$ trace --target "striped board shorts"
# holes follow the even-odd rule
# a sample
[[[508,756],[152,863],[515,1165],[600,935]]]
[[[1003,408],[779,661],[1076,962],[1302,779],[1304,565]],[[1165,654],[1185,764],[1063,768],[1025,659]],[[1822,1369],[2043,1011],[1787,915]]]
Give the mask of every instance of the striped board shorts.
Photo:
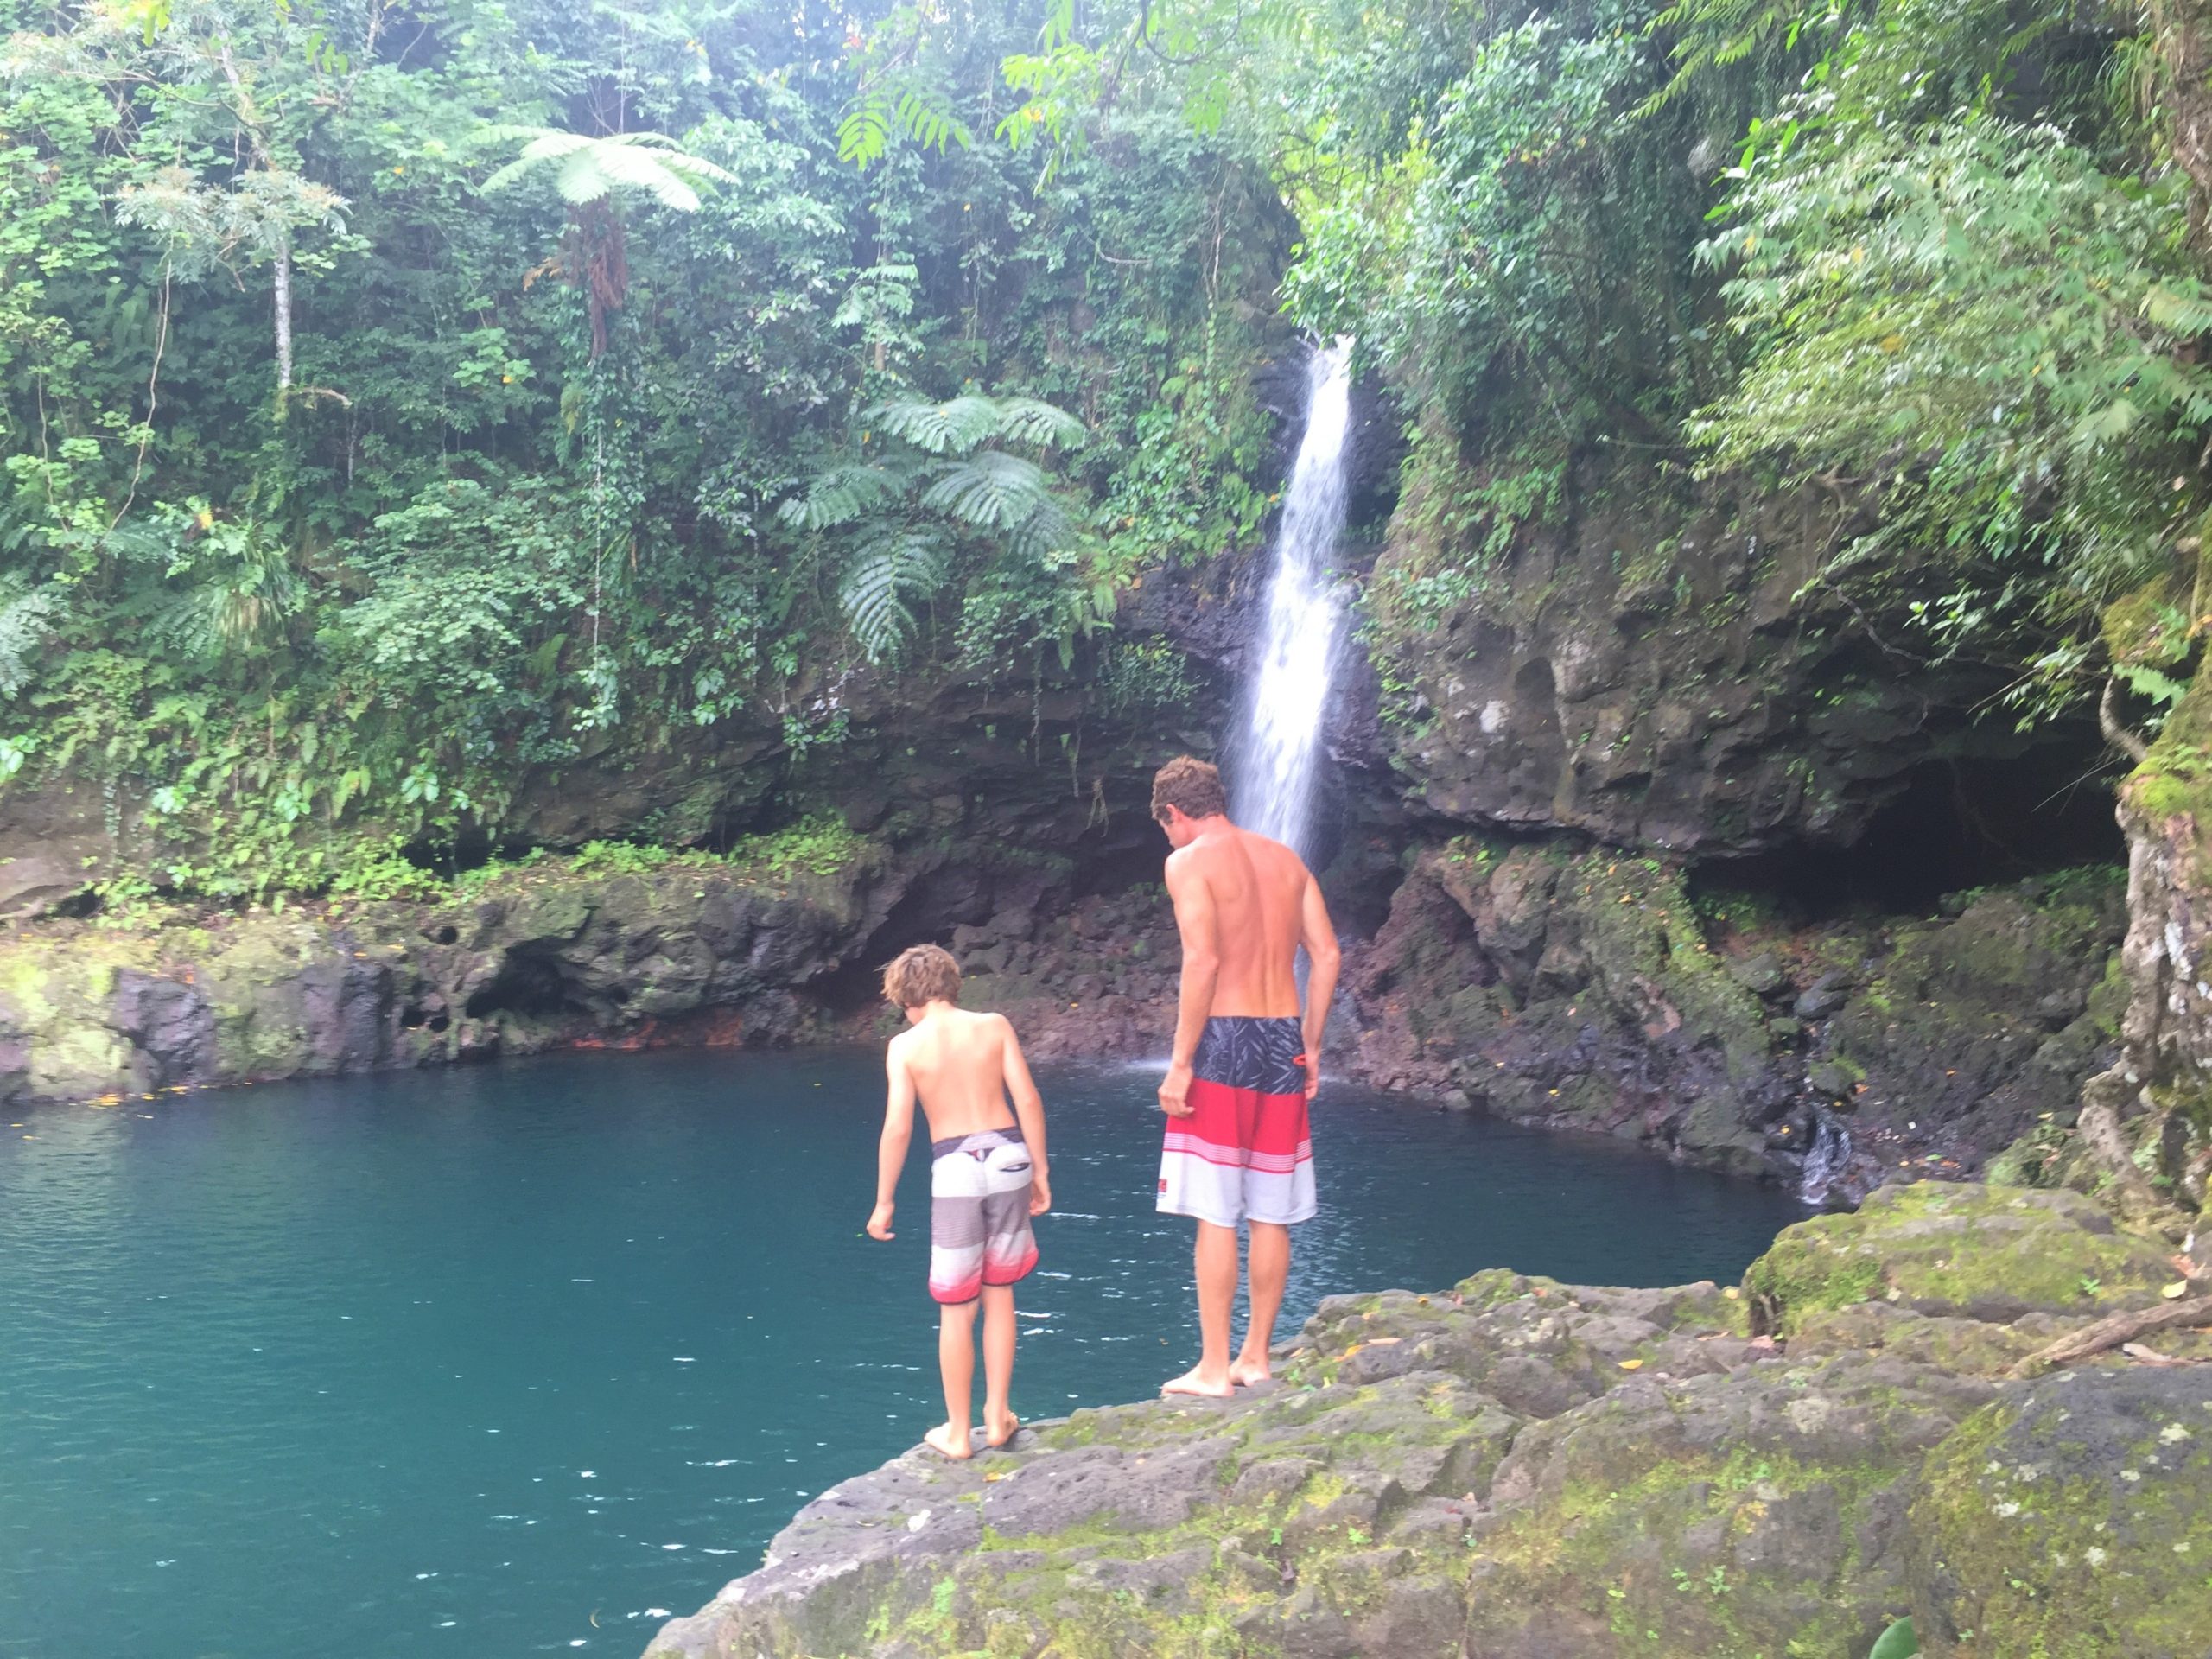
[[[1018,1126],[933,1141],[931,1173],[932,1226],[929,1286],[931,1296],[941,1304],[957,1305],[976,1300],[983,1286],[1010,1286],[1033,1271],[1038,1258],[1028,1208],[1032,1194],[1033,1161]]]
[[[1188,1098],[1193,1115],[1166,1119],[1156,1208],[1161,1211],[1233,1227],[1245,1220],[1293,1225],[1315,1214],[1316,1198],[1300,1023],[1293,1017],[1217,1016],[1208,1020],[1196,1052]]]

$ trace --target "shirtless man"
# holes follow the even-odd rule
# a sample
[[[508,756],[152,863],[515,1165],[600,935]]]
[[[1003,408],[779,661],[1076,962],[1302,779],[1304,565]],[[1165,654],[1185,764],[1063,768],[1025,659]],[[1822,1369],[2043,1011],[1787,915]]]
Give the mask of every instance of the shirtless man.
[[[948,1420],[925,1435],[926,1443],[948,1458],[965,1460],[972,1452],[970,1410],[977,1301],[983,1306],[986,1444],[1004,1446],[1020,1427],[1007,1404],[1016,1335],[1013,1285],[1033,1269],[1038,1257],[1030,1222],[1051,1205],[1042,1104],[1012,1026],[1002,1014],[964,1011],[957,1006],[961,975],[953,957],[936,945],[918,945],[904,952],[884,970],[886,999],[902,1009],[910,1027],[888,1044],[887,1116],[880,1143],[878,1197],[866,1230],[880,1241],[892,1239],[895,1190],[908,1150],[918,1096],[932,1139],[932,1242],[928,1286],[941,1308],[939,1357]]]
[[[1183,948],[1179,1013],[1169,1069],[1157,1093],[1166,1122],[1157,1209],[1196,1218],[1195,1272],[1203,1344],[1198,1365],[1164,1385],[1164,1392],[1221,1397],[1269,1376],[1268,1351],[1288,1273],[1291,1228],[1316,1211],[1307,1107],[1318,1090],[1319,1046],[1339,968],[1338,946],[1317,882],[1292,849],[1232,824],[1217,768],[1185,756],[1163,766],[1154,780],[1153,812],[1173,845],[1165,874]],[[1239,1275],[1237,1225],[1249,1226],[1249,1323],[1243,1349],[1231,1362],[1230,1322]],[[1294,965],[1301,944],[1311,962],[1303,1026]]]

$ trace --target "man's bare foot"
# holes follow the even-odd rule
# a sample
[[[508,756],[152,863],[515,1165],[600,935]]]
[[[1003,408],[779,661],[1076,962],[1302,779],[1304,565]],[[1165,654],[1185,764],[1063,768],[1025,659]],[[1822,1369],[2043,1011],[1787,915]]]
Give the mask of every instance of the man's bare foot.
[[[1163,1384],[1161,1393],[1168,1395],[1186,1395],[1216,1398],[1228,1398],[1233,1395],[1234,1384],[1228,1376],[1211,1377],[1205,1375],[1203,1367],[1196,1367],[1188,1372]]]
[[[1020,1428],[1020,1421],[1009,1411],[995,1421],[987,1410],[985,1419],[986,1445],[992,1449],[1003,1448],[1013,1440]]]
[[[1232,1384],[1236,1387],[1249,1387],[1271,1380],[1271,1372],[1267,1360],[1263,1357],[1256,1361],[1241,1358],[1232,1363],[1230,1375]]]
[[[969,1431],[963,1426],[957,1428],[949,1423],[931,1428],[925,1436],[925,1443],[948,1459],[954,1460],[967,1460],[973,1455]]]

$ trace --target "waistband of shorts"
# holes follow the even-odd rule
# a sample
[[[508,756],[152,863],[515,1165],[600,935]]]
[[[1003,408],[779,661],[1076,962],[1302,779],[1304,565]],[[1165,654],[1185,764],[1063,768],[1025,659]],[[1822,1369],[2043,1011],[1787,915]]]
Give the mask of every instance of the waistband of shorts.
[[[1299,1015],[1273,1016],[1225,1015],[1209,1015],[1205,1022],[1206,1028],[1220,1027],[1225,1030],[1255,1030],[1270,1027],[1288,1028],[1292,1033],[1302,1034],[1301,1020]]]
[[[939,1158],[958,1152],[974,1150],[973,1143],[987,1140],[992,1144],[1026,1144],[1019,1124],[996,1128],[981,1130],[931,1141],[932,1158]]]

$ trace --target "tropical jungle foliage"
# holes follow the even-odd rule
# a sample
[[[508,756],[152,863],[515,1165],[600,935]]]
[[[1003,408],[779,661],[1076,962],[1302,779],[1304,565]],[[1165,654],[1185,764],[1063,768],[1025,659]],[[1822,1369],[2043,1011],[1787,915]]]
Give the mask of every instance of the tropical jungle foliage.
[[[0,0],[0,767],[22,787],[67,772],[179,833],[176,880],[212,893],[327,883],[339,842],[498,830],[520,780],[584,755],[742,725],[796,757],[837,739],[855,688],[907,676],[1028,677],[1080,659],[1111,690],[1158,647],[1096,639],[1144,570],[1250,543],[1268,512],[1274,450],[1254,372],[1303,330],[1351,334],[1402,406],[1411,439],[1396,552],[1381,566],[1375,609],[1402,628],[1467,599],[1523,531],[1628,476],[1825,487],[1838,503],[1827,577],[1918,620],[1918,650],[2007,664],[2023,718],[2094,696],[2116,675],[2142,725],[2181,692],[2206,608],[2196,567],[2212,441],[2206,16],[2199,0],[1446,0],[1382,7],[1342,0],[1013,0],[995,7],[732,0]]]
[[[321,884],[346,830],[435,837],[498,826],[519,779],[610,745],[646,749],[733,721],[780,735],[787,755],[836,738],[856,674],[970,672],[1022,683],[1077,649],[1141,563],[1210,556],[1254,534],[1265,506],[1268,419],[1252,394],[1289,231],[1265,175],[1175,116],[1131,119],[1040,186],[1035,160],[996,143],[936,148],[901,138],[861,167],[838,152],[887,10],[597,0],[133,0],[0,3],[0,768],[22,787],[67,772],[177,832],[176,878],[210,893]],[[926,62],[959,109],[1003,102],[1000,60],[1035,40],[1036,12],[933,28]]]

